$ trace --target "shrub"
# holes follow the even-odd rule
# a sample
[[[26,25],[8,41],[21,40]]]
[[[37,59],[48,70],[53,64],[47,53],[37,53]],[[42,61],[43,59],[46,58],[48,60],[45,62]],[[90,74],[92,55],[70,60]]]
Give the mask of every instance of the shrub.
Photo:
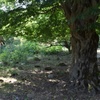
[[[60,46],[52,46],[52,47],[45,49],[45,53],[48,54],[56,54],[62,51],[62,47]]]
[[[11,43],[6,45],[3,49],[0,55],[0,61],[1,61],[5,64],[14,64],[22,62],[26,62],[27,57],[32,56],[36,53],[39,52],[40,49],[39,48],[38,43],[33,42],[33,43],[29,41],[20,42],[20,45],[18,41],[18,45],[16,42],[14,44],[14,40],[11,45]]]

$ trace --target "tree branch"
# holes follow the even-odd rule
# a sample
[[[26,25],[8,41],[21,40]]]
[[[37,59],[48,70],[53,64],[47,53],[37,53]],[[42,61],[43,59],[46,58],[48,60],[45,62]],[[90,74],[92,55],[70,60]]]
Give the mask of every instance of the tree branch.
[[[40,14],[45,14],[51,12],[56,10],[54,9],[60,8],[62,7],[58,4],[57,4],[50,8],[45,10],[39,9],[34,7],[33,9],[34,4],[33,7],[31,3],[31,5],[28,5],[27,8],[25,8],[19,7],[14,9],[7,12],[8,14],[21,11],[26,11],[24,10],[28,11],[26,12],[31,11],[37,15]]]
[[[51,12],[56,10],[54,9],[61,8],[61,6],[60,5],[56,5],[46,10],[41,10],[35,11],[39,14],[45,14]]]

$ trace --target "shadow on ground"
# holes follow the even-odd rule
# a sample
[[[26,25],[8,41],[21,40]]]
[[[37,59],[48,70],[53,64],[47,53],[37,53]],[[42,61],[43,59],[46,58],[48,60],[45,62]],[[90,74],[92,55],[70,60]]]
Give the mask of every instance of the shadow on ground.
[[[70,84],[69,79],[69,71],[71,60],[71,55],[59,54],[55,54],[57,55],[51,55],[43,57],[39,60],[33,61],[28,62],[27,64],[22,66],[20,65],[17,66],[13,68],[13,69],[10,73],[8,70],[7,75],[0,78],[0,100],[100,100],[100,95],[93,95],[85,93],[81,93],[77,92],[74,90],[69,88]],[[3,74],[5,72],[4,70]]]

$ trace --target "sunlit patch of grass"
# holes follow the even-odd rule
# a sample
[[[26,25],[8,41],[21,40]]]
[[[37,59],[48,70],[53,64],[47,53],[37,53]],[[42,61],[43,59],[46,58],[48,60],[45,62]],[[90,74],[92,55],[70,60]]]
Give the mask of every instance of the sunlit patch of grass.
[[[46,50],[48,51],[45,52],[52,54],[58,53],[58,52],[62,51],[62,47],[60,46],[55,46],[53,47],[52,47]]]

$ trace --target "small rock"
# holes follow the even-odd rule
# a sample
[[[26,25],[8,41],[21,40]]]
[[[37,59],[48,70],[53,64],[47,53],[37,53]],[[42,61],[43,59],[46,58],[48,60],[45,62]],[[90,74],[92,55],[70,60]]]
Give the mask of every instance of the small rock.
[[[0,78],[0,82],[3,83],[5,81],[1,79]]]
[[[52,74],[48,74],[48,78],[50,78],[50,79],[54,77],[54,75]]]
[[[53,69],[50,67],[45,67],[46,72],[47,71],[51,71]]]
[[[40,68],[42,66],[39,65],[35,65],[36,68]]]
[[[35,96],[34,92],[27,94],[27,97],[30,98],[34,98]]]
[[[20,100],[18,96],[13,95],[12,98],[14,100]]]
[[[66,66],[66,64],[64,63],[59,63],[58,66]]]
[[[13,100],[20,100],[19,97],[17,97]]]

